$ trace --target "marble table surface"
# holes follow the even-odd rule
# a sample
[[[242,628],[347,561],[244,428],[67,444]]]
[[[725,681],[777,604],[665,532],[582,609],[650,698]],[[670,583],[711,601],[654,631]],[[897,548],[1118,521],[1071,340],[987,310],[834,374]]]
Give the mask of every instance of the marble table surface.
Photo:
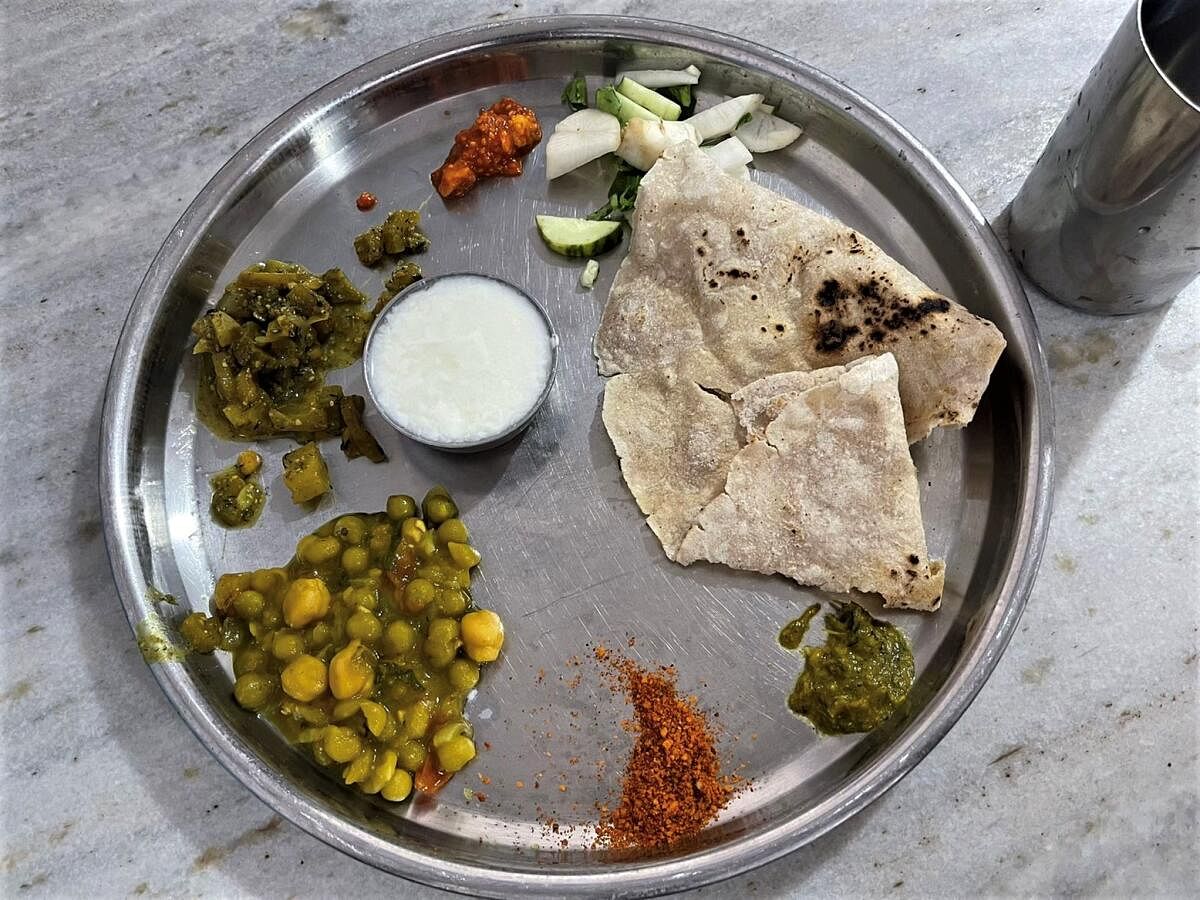
[[[683,19],[770,45],[834,74],[879,104],[933,150],[992,220],[1001,213],[1128,6],[1128,0],[945,2],[576,2],[261,0],[257,2],[6,0],[0,7],[0,492],[0,892],[5,896],[126,895],[433,896],[436,892],[385,875],[336,852],[274,815],[208,755],[161,695],[134,645],[109,572],[99,521],[96,456],[102,387],[123,317],[157,246],[188,202],[229,155],[278,113],[334,76],[407,41],[476,22],[556,12],[606,12]],[[1030,293],[1052,369],[1057,417],[1057,496],[1044,563],[1018,633],[989,683],[950,735],[885,798],[827,837],[773,864],[701,892],[714,897],[795,895],[1182,894],[1198,884],[1198,498],[1200,282],[1170,307],[1133,319],[1089,318]]]

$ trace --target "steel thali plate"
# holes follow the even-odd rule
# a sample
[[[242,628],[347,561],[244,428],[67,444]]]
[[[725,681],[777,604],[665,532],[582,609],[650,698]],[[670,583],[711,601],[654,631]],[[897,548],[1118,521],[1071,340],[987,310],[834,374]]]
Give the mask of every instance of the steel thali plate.
[[[892,786],[938,742],[981,688],[1012,634],[1036,572],[1049,513],[1051,462],[1049,384],[1030,309],[1010,263],[977,210],[941,166],[900,127],[848,88],[808,66],[760,46],[687,26],[627,18],[551,16],[471,29],[397,50],[341,77],[285,113],[236,154],[192,203],[157,255],[137,295],[116,352],[104,410],[101,475],[106,535],[120,596],[134,626],[166,609],[168,628],[192,610],[206,610],[216,575],[285,562],[300,536],[338,512],[381,510],[387,495],[444,483],[452,490],[486,559],[474,596],[508,623],[508,644],[467,708],[485,752],[432,803],[392,805],[361,796],[318,771],[268,726],[235,708],[228,665],[214,656],[156,663],[155,678],[198,737],[255,795],[320,839],[380,868],[436,886],[487,894],[658,893],[715,881],[778,857],[834,827]],[[699,565],[684,569],[666,560],[626,489],[598,412],[602,389],[590,343],[622,249],[606,256],[593,291],[578,286],[579,265],[548,253],[533,230],[534,213],[577,215],[602,203],[606,181],[596,167],[547,186],[539,152],[520,178],[491,181],[449,206],[433,195],[427,176],[480,107],[508,94],[537,109],[547,133],[567,112],[558,99],[564,83],[576,70],[598,79],[636,62],[637,67],[701,66],[704,96],[762,91],[806,131],[797,145],[758,157],[755,180],[859,228],[930,284],[997,323],[1009,343],[971,427],[938,431],[914,448],[931,553],[947,559],[947,591],[939,613],[888,612],[912,639],[919,673],[910,715],[873,735],[820,739],[784,705],[801,662],[774,642],[777,629],[820,595],[784,581]],[[367,289],[382,279],[356,262],[350,240],[369,220],[353,204],[363,189],[380,196],[380,209],[421,206],[433,248],[421,261],[428,274],[477,270],[517,283],[546,306],[561,339],[554,391],[527,433],[504,447],[467,457],[440,453],[400,438],[370,409],[367,420],[391,459],[381,466],[328,452],[335,492],[315,513],[293,507],[278,477],[284,442],[263,442],[269,500],[259,524],[246,531],[223,531],[208,517],[208,478],[242,447],[217,440],[194,420],[188,327],[240,268],[268,256],[293,260],[318,270],[339,264]],[[552,831],[545,820],[584,824],[615,787],[629,738],[618,725],[628,712],[590,667],[573,665],[591,643],[628,644],[627,653],[648,663],[670,663],[720,724],[722,756],[754,782],[698,840],[667,853],[634,860],[591,848],[587,829]],[[360,364],[331,379],[364,394]],[[154,603],[159,591],[179,598],[173,610]],[[463,793],[464,786],[486,791],[486,803]]]

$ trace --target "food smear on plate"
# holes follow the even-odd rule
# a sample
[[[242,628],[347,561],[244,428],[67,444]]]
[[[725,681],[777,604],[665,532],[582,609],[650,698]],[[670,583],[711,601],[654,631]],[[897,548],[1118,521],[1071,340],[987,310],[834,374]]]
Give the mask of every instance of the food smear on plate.
[[[820,604],[812,604],[798,617],[787,623],[781,630],[778,637],[778,642],[784,649],[795,650],[800,647],[811,623],[820,610]]]
[[[859,603],[836,603],[836,611],[825,616],[826,637],[824,645],[804,648],[805,665],[787,701],[793,712],[808,719],[818,732],[829,735],[869,732],[879,727],[904,707],[914,682],[914,661],[908,640],[902,631],[889,623],[873,618]]]
[[[498,176],[519,176],[523,169],[523,158],[541,141],[542,131],[534,111],[511,98],[505,97],[490,107],[482,109],[473,124],[456,135],[453,146],[444,163],[430,175],[432,183],[443,200],[464,196],[481,180]]]
[[[210,508],[215,521],[227,527],[241,527],[253,524],[261,512],[266,500],[266,492],[257,478],[262,466],[262,457],[254,450],[246,450],[239,454],[234,464],[220,471],[209,480],[212,493]]]
[[[601,375],[673,366],[707,388],[731,394],[756,379],[783,372],[843,365],[858,357],[891,352],[896,358],[909,441],[921,440],[936,426],[962,426],[970,422],[1005,342],[997,327],[934,291],[855,230],[748,181],[723,174],[702,150],[684,141],[673,145],[642,179],[633,216],[630,249],[615,278],[594,343]]]
[[[433,792],[477,755],[472,726],[465,718],[464,703],[479,683],[481,667],[498,659],[504,640],[503,624],[493,611],[475,608],[470,593],[471,571],[481,561],[453,499],[443,488],[433,488],[419,507],[413,496],[390,496],[385,513],[341,515],[300,540],[294,558],[283,567],[220,576],[213,597],[214,616],[193,613],[183,620],[180,633],[194,652],[228,651],[233,655],[234,696],[239,705],[272,721],[287,739],[305,748],[319,765],[336,768],[345,783],[392,801],[404,800],[414,788]]]
[[[602,808],[597,828],[597,846],[617,850],[647,850],[665,847],[698,834],[709,825],[746,781],[723,771],[713,730],[696,697],[679,695],[674,667],[646,668],[601,646],[593,654],[606,667],[633,710],[633,719],[624,726],[634,732],[634,745],[624,769],[620,795],[614,809]]]
[[[372,395],[384,416],[410,437],[437,445],[470,445],[508,433],[529,417],[539,402],[552,374],[555,341],[540,311],[523,293],[502,281],[478,275],[454,275],[426,281],[384,311],[373,335],[366,365]]]
[[[372,320],[365,295],[354,286],[339,268],[317,275],[300,265],[269,259],[244,270],[225,289],[215,308],[200,318],[191,328],[197,339],[193,348],[199,367],[195,404],[198,418],[221,439],[291,438],[301,443],[341,435],[346,427],[341,412],[342,387],[324,384],[326,372],[347,366],[359,358]]]

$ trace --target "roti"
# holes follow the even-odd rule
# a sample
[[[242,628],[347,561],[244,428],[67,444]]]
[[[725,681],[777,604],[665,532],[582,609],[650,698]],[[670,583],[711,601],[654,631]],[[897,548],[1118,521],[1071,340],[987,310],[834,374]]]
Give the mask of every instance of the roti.
[[[921,515],[918,484],[905,430],[895,357],[887,353],[848,367],[795,394],[766,426],[762,439],[751,441],[732,458],[723,491],[703,508],[676,551],[675,560],[685,566],[701,559],[763,574],[782,574],[802,584],[836,592],[855,590],[882,595],[886,606],[933,610],[940,602],[944,579],[944,563],[929,559]]]
[[[749,384],[732,395],[731,401],[736,417],[748,440],[763,439],[768,425],[779,415],[787,404],[808,389],[822,383],[836,380],[850,368],[869,361],[875,357],[865,357],[851,362],[844,366],[836,366],[808,371],[784,372],[762,378]]]
[[[600,373],[607,375],[667,367],[693,375],[702,386],[731,395],[754,380],[777,373],[839,366],[861,357],[890,352],[896,357],[907,438],[916,442],[937,426],[962,426],[970,421],[1005,343],[997,327],[932,289],[856,231],[748,181],[724,175],[700,149],[683,142],[670,148],[642,180],[634,215],[632,243],[611,290],[594,343]]]
[[[670,370],[617,375],[606,383],[601,417],[617,452],[625,481],[656,536],[660,539],[667,557],[674,560],[676,550],[703,507],[723,490],[729,463],[740,447],[734,411],[726,401],[701,389],[695,381]]]

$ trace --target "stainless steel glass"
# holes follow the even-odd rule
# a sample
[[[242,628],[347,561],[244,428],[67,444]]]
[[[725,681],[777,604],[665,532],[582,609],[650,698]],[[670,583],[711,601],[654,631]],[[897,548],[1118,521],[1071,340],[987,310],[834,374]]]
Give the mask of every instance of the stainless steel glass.
[[[1010,239],[1011,250],[1028,275],[1059,302],[1091,313],[1113,315],[1142,312],[1167,303],[1200,273],[1200,0],[1140,0],[1128,14],[1038,160],[1011,206]]]
[[[287,560],[299,536],[341,511],[381,509],[388,494],[449,486],[486,558],[473,597],[505,618],[508,644],[467,707],[484,752],[434,800],[393,805],[360,794],[311,764],[270,726],[235,707],[227,661],[214,655],[152,665],[157,681],[199,739],[258,797],[321,840],[388,871],[447,888],[495,896],[646,895],[717,881],[792,851],[853,815],[902,777],[944,736],[986,681],[1018,624],[1045,540],[1051,492],[1051,414],[1047,372],[1029,307],[1014,268],[976,208],[936,160],[884,114],[836,80],[769,49],[698,28],[629,18],[554,17],[499,23],[426,41],[388,54],[332,82],[281,116],[235,155],[198,196],[165,241],[141,285],[115,354],[103,416],[101,473],[104,522],[116,582],[131,624],[166,617],[169,630],[190,610],[207,609],[215,575]],[[801,663],[774,642],[778,628],[819,596],[784,580],[700,565],[683,569],[666,560],[624,485],[598,410],[604,381],[596,373],[591,340],[621,252],[606,254],[593,291],[579,287],[579,263],[554,255],[537,238],[534,213],[581,214],[605,200],[599,168],[546,183],[542,153],[534,152],[523,177],[491,181],[451,206],[432,196],[427,173],[441,163],[457,129],[505,93],[535,107],[547,131],[566,114],[560,90],[576,70],[598,82],[623,67],[682,67],[692,62],[704,69],[704,95],[764,91],[806,134],[789,149],[760,156],[754,179],[859,228],[934,286],[996,322],[1009,342],[970,428],[941,430],[914,448],[931,551],[947,559],[947,589],[939,613],[887,612],[912,638],[919,680],[910,712],[881,733],[821,740],[784,705]],[[350,241],[366,221],[353,200],[364,189],[405,208],[421,205],[432,248],[420,260],[425,272],[491,272],[541,300],[560,337],[557,380],[533,426],[501,448],[465,455],[445,454],[406,440],[368,409],[368,421],[390,458],[386,465],[344,460],[334,444],[326,449],[335,493],[316,513],[294,507],[277,477],[283,440],[266,444],[268,507],[253,529],[224,531],[208,515],[208,477],[243,446],[217,440],[194,421],[189,326],[240,268],[269,254],[320,267],[340,265],[365,289],[383,279],[358,265]],[[629,712],[593,672],[567,664],[598,640],[624,646],[629,633],[638,638],[628,652],[648,663],[669,662],[722,725],[721,754],[755,782],[697,841],[642,860],[591,848],[588,830],[552,832],[540,812],[567,824],[585,823],[614,787],[629,739],[618,724]],[[334,373],[347,391],[363,391],[361,366]],[[179,606],[159,605],[160,590],[175,595]]]

